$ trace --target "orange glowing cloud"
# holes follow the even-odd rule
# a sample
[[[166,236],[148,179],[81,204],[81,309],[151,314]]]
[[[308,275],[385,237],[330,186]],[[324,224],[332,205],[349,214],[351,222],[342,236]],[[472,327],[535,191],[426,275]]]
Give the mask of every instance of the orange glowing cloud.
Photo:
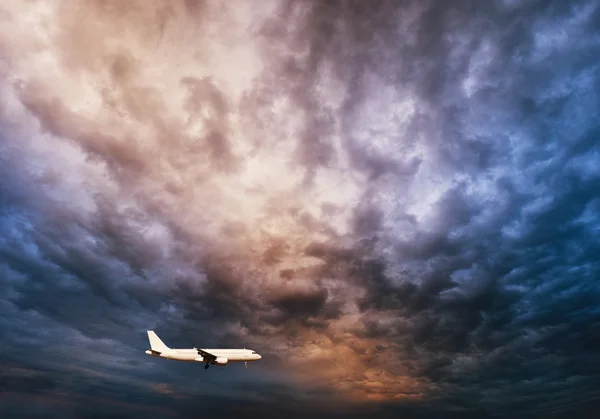
[[[366,200],[376,200],[384,211],[384,224],[392,222],[398,203],[385,194],[394,187],[392,180],[383,178],[378,196],[369,193],[373,184],[367,173],[353,170],[353,153],[344,142],[343,126],[324,115],[320,132],[311,134],[310,114],[298,107],[298,73],[285,66],[304,60],[309,52],[306,45],[287,44],[285,37],[271,44],[260,34],[278,10],[277,2],[261,3],[260,10],[252,3],[203,2],[197,10],[188,10],[184,1],[118,1],[82,2],[7,2],[0,37],[1,52],[6,61],[2,70],[10,82],[2,90],[5,115],[10,115],[30,142],[25,145],[28,154],[57,163],[40,176],[65,177],[61,186],[81,217],[92,219],[99,210],[97,196],[111,202],[147,244],[161,249],[157,259],[173,260],[188,254],[195,263],[208,259],[230,272],[218,281],[251,317],[232,322],[228,330],[255,345],[267,345],[276,353],[286,353],[286,364],[301,382],[323,382],[350,398],[372,400],[420,397],[428,383],[411,377],[403,362],[403,349],[393,345],[378,351],[386,337],[364,337],[365,321],[384,322],[392,313],[361,313],[357,306],[365,291],[346,259],[336,264],[306,252],[311,245],[333,241],[352,243],[357,206]],[[313,90],[323,114],[338,112],[343,103],[340,81],[325,63]],[[414,110],[413,98],[382,98],[400,103],[392,109],[385,109],[379,101],[364,110],[377,130],[386,130],[384,112],[402,126]],[[365,152],[410,161],[425,152],[406,143],[397,148],[395,143],[364,138]],[[193,267],[193,275],[174,269],[160,280],[178,288],[203,289],[212,281],[205,270]],[[446,187],[423,179],[420,186],[431,190],[427,199],[435,200]],[[415,197],[415,191],[406,190],[406,205],[426,214],[426,208]],[[383,88],[373,75],[370,82],[374,89]],[[155,387],[161,393],[168,387]]]

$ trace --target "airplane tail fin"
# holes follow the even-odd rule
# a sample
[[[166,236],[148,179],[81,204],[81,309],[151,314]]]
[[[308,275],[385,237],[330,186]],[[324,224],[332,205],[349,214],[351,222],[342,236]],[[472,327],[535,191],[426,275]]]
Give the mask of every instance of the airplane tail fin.
[[[164,352],[169,350],[170,348],[165,345],[160,338],[156,335],[154,331],[149,330],[147,332],[150,344],[152,350],[158,352]]]

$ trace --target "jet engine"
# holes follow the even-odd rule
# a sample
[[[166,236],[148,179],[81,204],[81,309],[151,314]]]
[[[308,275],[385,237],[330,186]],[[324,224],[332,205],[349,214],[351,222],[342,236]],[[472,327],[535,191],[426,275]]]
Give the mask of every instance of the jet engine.
[[[225,366],[228,362],[228,358],[224,357],[217,357],[214,362],[215,365],[221,366]]]

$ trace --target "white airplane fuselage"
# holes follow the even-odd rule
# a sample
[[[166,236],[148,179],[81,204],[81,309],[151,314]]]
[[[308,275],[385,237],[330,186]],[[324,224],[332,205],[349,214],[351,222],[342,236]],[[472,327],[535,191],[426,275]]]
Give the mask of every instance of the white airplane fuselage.
[[[250,350],[244,349],[203,349],[203,351],[213,354],[218,358],[227,358],[228,362],[248,362],[260,360],[261,356]],[[145,351],[146,354],[163,358],[180,361],[189,362],[206,362],[203,356],[198,354],[198,349],[170,349],[159,354],[154,353],[150,350]]]
[[[206,349],[202,348],[180,349],[168,348],[153,331],[147,331],[151,349],[144,352],[152,356],[173,360],[188,362],[198,362],[205,363],[205,369],[210,365],[224,366],[231,362],[245,362],[247,367],[247,362],[257,361],[261,359],[261,355],[250,349]]]

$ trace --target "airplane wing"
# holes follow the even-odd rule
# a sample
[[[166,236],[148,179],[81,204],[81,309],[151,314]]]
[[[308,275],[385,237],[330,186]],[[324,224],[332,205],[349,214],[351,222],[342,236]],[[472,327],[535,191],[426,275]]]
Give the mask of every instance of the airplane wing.
[[[215,359],[216,361],[217,356],[214,355],[201,349],[195,348],[193,349],[196,349],[199,355],[202,355],[203,359],[208,362],[213,362]]]

